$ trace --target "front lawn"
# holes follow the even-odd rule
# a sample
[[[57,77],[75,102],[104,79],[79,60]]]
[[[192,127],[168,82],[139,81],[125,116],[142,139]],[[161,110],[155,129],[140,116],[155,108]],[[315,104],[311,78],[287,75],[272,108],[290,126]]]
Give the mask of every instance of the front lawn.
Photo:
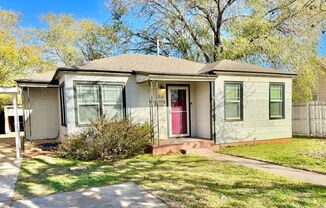
[[[120,183],[129,181],[133,181],[139,184],[166,202],[172,207],[290,207],[323,207],[326,203],[326,187],[323,187],[300,183],[278,176],[241,166],[218,161],[214,161],[201,157],[189,155],[180,155],[158,156],[143,155],[135,158],[124,161],[126,167],[116,168],[109,164],[97,162],[92,162],[86,163],[70,160],[61,159],[42,156],[31,159],[25,159],[22,164],[20,173],[16,188],[16,198],[45,195],[58,192],[77,190],[76,189]],[[68,168],[76,165],[86,165],[90,167],[85,170],[71,172]]]
[[[222,148],[219,153],[222,153],[240,156],[274,162],[276,163],[285,164],[294,167],[307,169],[312,171],[316,171],[326,173],[326,139],[299,138],[294,138],[291,142],[287,143],[277,144],[262,144],[250,146],[243,146]]]

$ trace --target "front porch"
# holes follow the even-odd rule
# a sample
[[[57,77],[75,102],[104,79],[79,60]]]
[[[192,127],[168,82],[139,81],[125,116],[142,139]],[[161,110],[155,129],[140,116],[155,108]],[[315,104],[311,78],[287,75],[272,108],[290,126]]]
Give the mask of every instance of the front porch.
[[[152,145],[150,145],[148,150],[150,154],[157,155],[168,154],[179,153],[184,150],[189,150],[195,148],[210,148],[214,150],[218,150],[219,149],[219,145],[215,144],[213,140],[201,138],[179,138],[175,139],[163,139],[159,140],[156,144]]]
[[[136,78],[138,84],[146,84],[143,82],[148,82],[149,90],[149,108],[150,112],[149,117],[149,121],[151,128],[151,132],[152,144],[167,143],[162,140],[168,139],[170,144],[173,141],[180,143],[180,139],[174,140],[177,138],[202,138],[214,140],[215,133],[214,124],[215,119],[214,98],[213,98],[215,86],[214,79],[211,77],[186,77],[182,76],[178,77],[163,76],[157,77],[149,76],[147,80]]]

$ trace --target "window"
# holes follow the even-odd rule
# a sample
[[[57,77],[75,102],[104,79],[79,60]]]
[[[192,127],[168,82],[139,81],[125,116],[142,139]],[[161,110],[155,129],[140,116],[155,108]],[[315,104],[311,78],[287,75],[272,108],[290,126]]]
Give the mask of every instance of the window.
[[[269,91],[270,97],[269,101],[270,115],[270,119],[279,119],[284,118],[284,84],[282,83],[271,83],[270,86],[270,93]]]
[[[317,94],[313,94],[315,95],[312,95],[312,101],[318,101],[319,100],[319,96]]]
[[[242,120],[243,111],[242,106],[242,99],[243,101],[242,94],[242,83],[240,82],[229,82],[225,83],[225,120],[231,121]]]
[[[64,84],[62,84],[59,89],[60,95],[60,102],[61,118],[61,124],[62,126],[66,126],[66,113],[65,98],[65,89]]]
[[[115,116],[120,119],[124,118],[123,117],[123,111],[122,90],[123,90],[121,85],[102,85],[102,93],[103,107],[103,111],[106,116],[110,118],[115,117]]]
[[[119,119],[123,119],[123,86],[116,84],[96,84],[80,83],[76,83],[76,92],[77,120],[78,124],[87,124],[91,121],[95,120],[101,116],[106,116],[107,118],[111,118],[115,117]]]

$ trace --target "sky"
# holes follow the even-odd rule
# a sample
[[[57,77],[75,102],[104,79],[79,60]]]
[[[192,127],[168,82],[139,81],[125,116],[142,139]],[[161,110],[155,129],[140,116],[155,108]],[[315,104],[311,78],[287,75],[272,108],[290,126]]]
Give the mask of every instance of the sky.
[[[0,0],[0,8],[3,9],[10,10],[18,12],[22,15],[22,20],[21,25],[24,26],[36,27],[40,27],[45,26],[40,19],[41,16],[50,12],[55,13],[65,13],[72,14],[78,18],[88,18],[93,20],[99,23],[102,23],[108,20],[110,16],[109,12],[105,4],[106,0]],[[321,56],[326,56],[326,32],[321,38],[318,47],[318,54]],[[132,21],[132,26],[137,27],[137,24],[143,24]]]

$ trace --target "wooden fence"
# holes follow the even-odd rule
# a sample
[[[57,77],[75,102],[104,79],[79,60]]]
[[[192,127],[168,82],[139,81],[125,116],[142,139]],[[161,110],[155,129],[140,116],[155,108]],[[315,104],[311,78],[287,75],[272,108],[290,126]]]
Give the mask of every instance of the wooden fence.
[[[309,103],[302,103],[294,104],[292,110],[293,110],[292,117],[293,118],[292,127],[293,135],[303,136],[307,136],[326,137],[326,102],[311,102]]]

